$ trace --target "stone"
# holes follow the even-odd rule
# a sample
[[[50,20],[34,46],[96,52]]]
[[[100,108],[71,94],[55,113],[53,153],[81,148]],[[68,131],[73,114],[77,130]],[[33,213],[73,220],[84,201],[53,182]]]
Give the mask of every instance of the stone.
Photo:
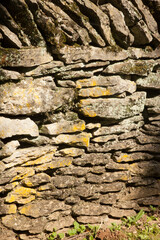
[[[10,229],[3,226],[5,225],[0,224],[0,239],[2,240],[6,240],[7,237],[7,240],[16,240],[17,236],[16,238],[16,234]]]
[[[152,196],[154,197],[150,196],[152,197],[142,198],[144,199],[139,199],[138,202],[140,204],[151,206],[152,205],[153,206],[154,205],[159,206],[160,202],[160,196]]]
[[[39,135],[38,137],[30,139],[28,138],[22,138],[18,141],[23,144],[23,143],[25,144],[29,144],[31,146],[35,146],[39,147],[43,145],[50,145],[52,144],[52,140],[48,137],[47,136]]]
[[[77,221],[82,224],[97,224],[95,225],[99,224],[104,223],[107,218],[107,215],[103,214],[105,215],[99,216],[79,216],[77,217]]]
[[[98,188],[97,190],[96,186],[89,184],[84,184],[86,183],[82,184],[81,185],[76,187],[73,192],[75,193],[73,194],[75,194],[81,198],[86,199],[88,199],[95,196],[95,195],[98,191]]]
[[[40,65],[45,63],[50,62],[53,60],[52,56],[48,53],[45,47],[30,48],[12,49],[6,49],[1,47],[0,50],[0,65],[3,67],[32,67]]]
[[[70,146],[81,147],[88,147],[89,145],[91,134],[91,133],[82,132],[82,133],[75,135],[61,134],[54,138],[52,138],[54,143],[57,144],[66,144]]]
[[[85,26],[85,28],[91,37],[92,41],[102,47],[105,46],[105,42],[101,36],[96,30],[95,27],[94,29],[90,23],[89,18],[80,11],[79,4],[85,5],[82,3],[84,2],[79,1],[78,4],[72,0],[64,1],[65,0],[60,0],[60,3],[67,9],[79,18],[82,25],[83,26]],[[98,8],[95,9],[96,5],[94,8],[93,6],[93,2],[92,4],[89,0],[88,2],[87,0],[86,7],[89,8],[92,6],[93,10],[96,11],[96,15],[97,14],[99,13]],[[108,26],[107,17],[104,18],[104,19],[107,26],[104,28],[108,31],[109,31],[107,27]]]
[[[108,205],[109,206],[115,204],[119,197],[119,194],[117,193],[109,193],[101,195],[99,202],[100,200],[100,204],[104,205]]]
[[[126,133],[130,132],[130,131],[135,129],[139,129],[140,126],[141,128],[141,124],[143,119],[142,115],[138,115],[138,116],[131,117],[123,120],[118,123],[118,124],[111,126],[104,126],[103,128],[103,126],[94,132],[93,131],[93,136],[97,136],[106,135],[115,134]]]
[[[126,24],[125,21],[123,13],[113,6],[113,5],[109,3],[107,4],[103,4],[101,8],[109,17],[111,22],[111,28],[113,32],[113,35],[115,39],[118,43],[121,46],[127,48],[125,47],[131,46],[134,40],[134,38]]]
[[[3,200],[2,199],[0,202],[0,215],[2,215],[15,214],[17,211],[17,206],[14,204],[4,204]]]
[[[149,162],[146,161],[138,163],[133,163],[135,164],[129,165],[131,166],[130,171],[134,174],[140,175],[146,178],[158,178],[160,175],[159,171],[158,170],[160,166],[159,162],[153,160]]]
[[[70,80],[64,80],[66,81],[61,80],[63,81],[59,80],[57,82],[58,86],[68,88],[75,88],[76,86],[75,82]]]
[[[49,77],[37,78],[35,79],[31,78],[27,78],[23,80],[18,83],[7,83],[0,86],[1,95],[0,98],[0,109],[1,107],[0,113],[16,115],[23,114],[27,115],[46,112],[55,110],[61,107],[68,108],[70,104],[74,97],[74,89],[57,88],[54,83],[53,78],[48,76]]]
[[[53,74],[60,71],[61,67],[64,67],[64,65],[62,61],[58,61],[54,60],[48,63],[45,63],[34,67],[34,69],[27,71],[25,74],[26,77],[37,77],[46,75],[51,74]]]
[[[102,48],[91,46],[76,47],[64,46],[59,50],[59,54],[61,54],[61,57],[64,62],[65,60],[65,63],[69,64],[77,62],[83,62],[87,63],[91,61],[99,61],[97,60],[104,61],[118,61],[127,59],[130,54],[129,53],[129,52],[123,49],[109,46]],[[55,49],[51,51],[56,54],[56,50]]]
[[[101,127],[101,124],[99,123],[89,123],[86,125],[86,129],[93,130],[97,129]]]
[[[65,210],[67,210],[69,208],[68,206],[64,204],[64,202],[52,199],[53,200],[46,200],[41,199],[37,200],[33,201],[35,202],[29,203],[19,208],[19,213],[23,215],[32,217],[33,218],[38,218],[43,216],[47,216],[54,212]]]
[[[19,80],[23,77],[22,76],[19,72],[15,71],[8,70],[1,68],[0,69],[0,81],[4,82],[10,80]]]
[[[110,154],[106,154],[98,153],[95,154],[93,153],[89,154],[85,154],[80,157],[82,158],[77,158],[73,160],[73,164],[80,166],[96,166],[100,165],[104,166],[105,165],[109,162],[110,158]]]
[[[115,153],[113,156],[114,161],[119,162],[117,163],[126,162],[133,162],[138,160],[140,161],[149,160],[153,158],[153,156],[151,154],[147,153],[141,153],[141,154],[134,152],[136,153],[123,153],[119,152],[121,153]]]
[[[87,0],[84,2],[81,0],[77,0],[78,3],[82,6],[86,8],[88,12],[90,12],[98,19],[99,27],[101,34],[105,40],[109,45],[114,46],[115,44],[114,38],[113,38],[110,26],[110,22],[108,17],[98,6],[91,2],[92,1]],[[86,24],[85,25],[86,27]]]
[[[74,205],[72,211],[73,209],[73,214],[75,214],[77,216],[82,216],[80,215],[89,216],[98,216],[100,215],[109,213],[109,208],[107,206],[103,206],[95,203],[87,202],[82,202],[82,201],[78,204]]]
[[[57,188],[72,188],[79,185],[80,183],[81,185],[84,181],[84,178],[77,178],[73,176],[57,176],[52,178],[54,186]]]
[[[38,127],[30,118],[18,119],[14,119],[3,117],[1,115],[0,120],[0,138],[4,139],[7,138],[14,136],[23,135],[21,136],[27,135],[33,137],[37,137],[39,134]]]
[[[98,175],[90,173],[89,172],[86,176],[86,181],[90,183],[98,183],[96,184],[103,183],[108,183],[116,181],[123,181],[125,182],[129,180],[130,178],[129,173],[127,172],[115,172],[111,173],[107,172],[101,175]]]
[[[86,175],[86,173],[90,171],[90,168],[84,167],[86,168],[81,167],[77,167],[77,166],[70,165],[70,166],[66,168],[66,167],[58,169],[56,172],[56,174],[61,175],[70,175],[78,177],[82,177]]]
[[[45,227],[45,230],[48,232],[53,232],[53,229],[56,229],[56,231],[60,229],[66,228],[67,227],[71,227],[73,225],[74,219],[70,216],[65,216],[67,217],[63,217],[58,220],[59,221],[52,222],[48,222]]]
[[[13,189],[14,190],[10,192],[5,199],[6,202],[8,203],[12,203],[25,204],[30,202],[34,200],[35,200],[35,196],[37,193],[35,189],[27,188],[21,186],[17,186],[17,187]]]
[[[155,66],[159,64],[157,63],[160,61],[148,60],[133,60],[129,59],[122,62],[112,64],[106,67],[103,72],[109,74],[107,73],[114,74],[121,74],[132,75],[147,76],[150,71],[152,71]]]
[[[98,186],[98,191],[103,194],[105,194],[111,192],[118,192],[122,190],[125,186],[125,183],[121,182],[115,182],[111,183],[104,183]]]
[[[18,149],[9,157],[3,159],[3,162],[6,163],[6,168],[10,168],[14,166],[17,166],[23,164],[26,166],[37,165],[51,161],[55,152],[57,148],[54,146],[50,146],[46,145],[46,146],[37,147],[33,147]]]
[[[19,146],[20,146],[19,141],[15,140],[14,140],[10,142],[9,142],[3,146],[1,150],[0,151],[0,157],[8,157],[12,155]]]
[[[146,77],[142,78],[138,78],[136,82],[137,86],[143,89],[160,89],[160,73],[158,72],[156,73],[148,73],[150,74]]]
[[[136,25],[131,28],[131,30],[134,36],[134,44],[137,45],[144,45],[150,43],[153,39],[151,34],[146,24],[143,20],[140,20]]]
[[[79,105],[79,112],[81,112],[84,116],[91,117],[98,117],[113,120],[118,120],[129,117],[139,114],[143,111],[146,97],[146,93],[144,92],[137,92],[133,94],[131,95],[133,96],[127,96],[126,98],[122,99],[115,98],[105,99],[100,98],[96,99],[84,99],[80,100]]]
[[[81,70],[77,71],[74,70],[70,71],[64,71],[66,72],[61,71],[61,72],[56,74],[57,79],[62,79],[63,81],[66,80],[70,79],[73,80],[79,78],[81,78],[88,77],[88,78],[93,76],[94,71]]]
[[[85,130],[85,122],[82,120],[73,121],[69,121],[61,120],[63,121],[58,121],[60,122],[44,125],[42,125],[40,132],[46,135],[58,135],[62,133],[69,133],[80,132],[84,130]]]
[[[39,173],[29,178],[26,178],[22,180],[22,185],[26,187],[35,187],[40,185],[46,183],[50,182],[51,180],[50,176],[45,173]]]
[[[16,34],[11,31],[4,25],[0,24],[0,31],[6,40],[8,42],[9,42],[12,47],[17,48],[22,48],[22,44],[20,40],[19,39]]]
[[[105,143],[109,141],[116,140],[118,139],[117,135],[106,135],[108,136],[103,136],[95,137],[91,139],[91,142],[100,143]]]
[[[70,148],[65,148],[60,150],[57,155],[60,156],[75,157],[81,156],[84,152],[84,149],[76,148],[72,148],[74,147]]]
[[[36,166],[36,172],[39,172],[47,170],[55,169],[67,166],[70,166],[72,163],[73,159],[70,157],[71,158],[66,157],[62,158],[55,158],[55,160],[52,156],[52,161],[51,161],[48,163],[46,163]]]
[[[128,217],[132,217],[136,215],[136,212],[133,210],[125,210],[127,209],[123,210],[125,209],[112,208],[110,212],[109,213],[110,216],[116,218]]]

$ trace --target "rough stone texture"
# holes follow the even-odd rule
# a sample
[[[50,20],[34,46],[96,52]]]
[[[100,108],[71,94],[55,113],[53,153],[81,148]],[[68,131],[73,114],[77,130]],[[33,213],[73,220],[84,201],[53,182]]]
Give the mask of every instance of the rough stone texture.
[[[140,92],[138,93],[134,93],[130,98],[130,96],[123,99],[113,98],[109,99],[101,99],[101,98],[94,100],[92,99],[80,100],[79,106],[80,112],[82,112],[85,116],[92,117],[99,117],[109,119],[117,120],[122,119],[136,115],[142,112],[143,111],[145,102],[146,94],[145,92]]]
[[[160,7],[158,1],[126,0],[99,1],[93,0],[61,0],[57,1],[27,0],[1,1],[0,6],[0,192],[1,196],[0,205],[0,240],[46,240],[55,227],[58,232],[64,232],[73,225],[74,220],[84,224],[108,225],[124,216],[132,216],[143,207],[149,212],[149,205],[158,206],[160,202],[160,175],[159,171],[160,165],[160,91],[160,39],[159,35],[160,25],[159,11]]]
[[[18,135],[28,135],[34,137],[38,136],[39,134],[38,128],[36,124],[29,118],[21,119],[12,119],[4,117],[0,117],[0,138],[4,139],[7,138]]]

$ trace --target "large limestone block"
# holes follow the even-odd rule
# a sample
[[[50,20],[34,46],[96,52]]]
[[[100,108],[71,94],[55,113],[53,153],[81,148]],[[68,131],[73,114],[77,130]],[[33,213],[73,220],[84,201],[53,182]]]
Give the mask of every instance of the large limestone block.
[[[80,132],[84,130],[85,128],[85,122],[83,120],[71,121],[67,121],[63,120],[57,123],[47,124],[48,125],[43,125],[41,129],[41,133],[49,135],[58,135],[62,133],[69,133]]]
[[[15,49],[6,49],[1,47],[0,50],[0,65],[3,67],[31,67],[50,62],[53,60],[52,56],[47,52],[46,48],[42,47],[37,48],[33,48]]]
[[[61,56],[62,60],[66,62],[68,64],[76,62],[82,62],[80,61],[86,62],[99,60],[102,61],[115,61],[127,59],[130,54],[127,50],[122,49],[118,47],[111,47],[109,46],[102,48],[91,46],[76,47],[64,46],[63,48],[59,49],[58,53],[57,51],[58,50],[54,49],[51,51],[56,54],[61,54]]]
[[[129,60],[131,59],[122,62],[116,63],[115,63],[106,67],[106,70],[105,68],[104,73],[119,74],[123,74],[130,75],[135,74],[133,75],[147,76],[149,72],[153,70],[154,67],[160,63],[160,61],[159,60],[153,61],[155,60]]]
[[[116,98],[104,99],[100,98],[96,99],[84,99],[80,100],[79,105],[79,111],[84,115],[88,117],[101,117],[101,118],[117,120],[133,116],[139,114],[143,111],[146,97],[146,93],[144,92],[137,92],[132,95],[125,98],[120,99]]]
[[[39,134],[38,127],[30,118],[20,119],[12,119],[4,117],[0,117],[0,138],[4,139],[9,137],[21,135],[26,135],[34,137],[37,137]]]
[[[0,86],[0,93],[1,91],[0,100],[0,113],[17,115],[22,114],[32,114],[51,111],[63,106],[68,107],[69,103],[73,100],[74,96],[74,89],[56,88],[52,77],[47,77],[39,78],[33,80],[32,78],[27,78],[17,83],[7,83]]]
[[[160,89],[160,72],[155,73],[151,72],[153,73],[148,73],[150,74],[146,77],[142,78],[138,78],[136,82],[136,83],[139,87],[149,89],[147,88],[152,89]]]

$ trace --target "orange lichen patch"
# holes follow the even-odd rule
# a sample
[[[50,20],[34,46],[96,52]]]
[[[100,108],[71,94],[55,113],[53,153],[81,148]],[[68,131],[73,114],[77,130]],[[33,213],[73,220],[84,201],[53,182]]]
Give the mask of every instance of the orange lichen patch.
[[[73,125],[72,128],[73,132],[81,131],[85,130],[85,122],[80,122],[78,123]]]
[[[32,166],[42,164],[46,162],[52,161],[54,153],[56,152],[56,148],[54,149],[52,149],[54,150],[50,152],[34,160],[30,161],[27,162],[22,165],[24,166]]]
[[[54,159],[51,163],[47,163],[36,167],[36,170],[39,171],[43,171],[49,169],[53,169],[62,167],[71,165],[72,163],[72,159],[67,159],[69,158],[65,159],[65,158],[63,159],[59,159],[54,161]]]
[[[28,215],[26,214],[29,213],[31,210],[32,205],[31,207],[31,205],[26,205],[22,207],[19,212],[20,212],[20,214]],[[34,209],[33,210],[34,212]]]
[[[111,90],[107,88],[103,87],[92,87],[94,88],[90,88],[80,89],[80,90],[78,94],[80,95],[78,96],[85,97],[97,97],[104,96],[108,96],[112,95]]]
[[[132,157],[127,154],[122,154],[117,160],[117,162],[129,162],[134,160],[131,158]]]
[[[35,199],[35,196],[32,195],[36,195],[36,190],[34,189],[27,188],[19,186],[17,187],[14,190],[8,194],[5,200],[5,201],[9,203],[16,202],[24,204],[29,202]]]
[[[35,173],[34,169],[30,168],[27,168],[20,167],[16,168],[17,173],[20,173],[18,174],[13,178],[12,177],[11,182],[18,181],[16,180],[21,180],[29,176],[33,176]]]
[[[84,153],[84,149],[76,148],[66,148],[61,150],[60,149],[60,154],[64,156],[75,157],[83,154]]]
[[[89,79],[78,80],[76,83],[76,88],[81,89],[83,87],[93,87],[98,85],[97,80],[93,78]]]
[[[92,117],[96,117],[97,115],[94,111],[89,108],[91,107],[84,107],[81,111],[85,116]]]
[[[8,206],[8,209],[7,214],[15,214],[17,211],[17,206],[14,204],[12,204]]]

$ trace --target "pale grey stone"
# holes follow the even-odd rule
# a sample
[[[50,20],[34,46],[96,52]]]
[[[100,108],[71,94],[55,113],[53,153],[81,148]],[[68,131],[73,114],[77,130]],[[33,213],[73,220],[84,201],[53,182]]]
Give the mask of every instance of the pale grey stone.
[[[4,25],[0,24],[0,31],[4,37],[5,38],[9,41],[12,46],[16,48],[20,48],[22,47],[22,43],[21,42],[17,36],[16,34],[11,31]]]
[[[52,78],[48,76],[47,77],[32,79],[34,78],[27,78],[18,83],[7,83],[0,86],[1,95],[0,98],[0,113],[11,114],[15,115],[24,114],[33,114],[51,111],[55,110],[61,107],[69,107],[70,102],[74,99],[74,89],[57,88]]]
[[[37,137],[39,134],[38,127],[30,118],[18,119],[12,119],[4,117],[0,117],[0,138],[4,139],[9,137],[21,135],[26,135],[34,137]]]
[[[116,8],[112,5],[109,3],[107,4],[105,4],[101,7],[104,12],[108,14],[111,21],[111,26],[113,33],[112,33],[115,38],[120,46],[126,47],[131,46],[134,40],[134,38],[126,24],[125,21],[123,13]]]
[[[22,76],[19,72],[15,71],[7,70],[0,68],[0,81],[16,80],[20,80],[22,77]]]
[[[138,78],[136,82],[137,86],[142,88],[149,89],[147,88],[152,89],[160,89],[160,72],[156,72],[158,73],[148,73],[150,74],[146,77],[142,78]]]
[[[53,229],[56,229],[56,231],[60,229],[66,228],[67,227],[71,227],[73,224],[74,220],[71,216],[68,216],[64,217],[58,218],[60,219],[54,222],[48,222],[45,227],[45,230],[48,232],[53,232]]]
[[[128,97],[119,99],[117,98],[112,98],[104,99],[100,98],[94,99],[84,99],[80,100],[79,105],[79,112],[81,112],[84,116],[91,117],[99,117],[107,119],[116,120],[118,120],[133,116],[141,113],[144,109],[146,94],[145,92],[137,92]]]
[[[111,217],[117,218],[128,217],[132,217],[136,215],[136,211],[132,210],[128,210],[124,209],[126,210],[117,208],[112,208],[109,214],[110,214]]]
[[[9,142],[3,146],[1,150],[0,151],[0,157],[8,157],[14,153],[16,149],[20,146],[19,142],[20,141],[14,140],[10,142]]]

